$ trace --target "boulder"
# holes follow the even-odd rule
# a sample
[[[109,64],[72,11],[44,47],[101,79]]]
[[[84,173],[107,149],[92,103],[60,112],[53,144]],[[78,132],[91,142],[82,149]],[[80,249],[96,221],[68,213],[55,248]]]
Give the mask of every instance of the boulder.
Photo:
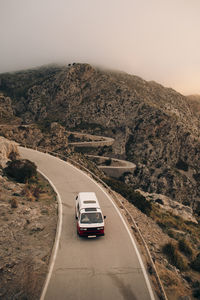
[[[188,221],[198,224],[198,223],[195,217],[194,217],[192,208],[188,206],[182,204],[178,202],[173,200],[166,196],[161,194],[152,193],[148,193],[138,189],[135,191],[137,191],[144,196],[147,200],[152,201],[156,203],[160,206],[161,209],[171,212],[172,214],[180,217],[186,221]]]
[[[0,166],[1,168],[5,168],[6,164],[10,159],[14,157],[16,158],[20,155],[19,154],[17,146],[17,143],[10,141],[7,139],[3,137],[0,137]]]

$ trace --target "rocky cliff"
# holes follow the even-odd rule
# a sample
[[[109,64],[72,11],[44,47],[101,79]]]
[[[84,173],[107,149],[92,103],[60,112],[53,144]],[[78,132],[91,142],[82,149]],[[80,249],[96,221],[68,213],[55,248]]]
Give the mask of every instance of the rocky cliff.
[[[112,137],[115,141],[110,152],[110,156],[126,159],[135,163],[137,167],[133,173],[125,174],[123,180],[135,188],[139,188],[147,192],[161,193],[175,200],[197,209],[200,196],[199,182],[200,178],[200,119],[198,114],[194,113],[189,99],[171,89],[162,86],[154,82],[148,82],[138,77],[126,74],[100,70],[86,64],[75,64],[65,67],[57,67],[53,66],[11,74],[0,74],[0,90],[6,97],[11,99],[13,114],[22,120],[24,124],[36,123],[44,127],[56,121],[69,130],[87,132]]]
[[[17,144],[6,139],[4,137],[0,137],[0,168],[5,168],[6,164],[10,159],[16,158],[20,155],[19,154],[17,147]]]
[[[187,99],[188,97],[190,107],[194,114],[198,117],[200,116],[200,95],[196,94],[194,95],[187,96]]]

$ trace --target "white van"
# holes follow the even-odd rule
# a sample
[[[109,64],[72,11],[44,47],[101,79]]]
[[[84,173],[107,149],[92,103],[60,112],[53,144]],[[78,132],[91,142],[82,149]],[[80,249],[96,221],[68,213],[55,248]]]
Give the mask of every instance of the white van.
[[[78,235],[83,236],[103,236],[104,234],[104,222],[105,216],[103,217],[101,209],[95,193],[93,192],[81,192],[77,195],[76,199],[75,208],[75,216],[77,220],[77,231]]]

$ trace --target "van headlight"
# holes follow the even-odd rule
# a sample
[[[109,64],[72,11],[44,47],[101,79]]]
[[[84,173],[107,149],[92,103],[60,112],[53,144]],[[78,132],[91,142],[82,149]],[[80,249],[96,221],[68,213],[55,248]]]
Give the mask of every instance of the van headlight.
[[[103,230],[105,228],[103,227],[98,227],[97,230]]]
[[[81,231],[86,231],[88,229],[86,228],[80,228]]]

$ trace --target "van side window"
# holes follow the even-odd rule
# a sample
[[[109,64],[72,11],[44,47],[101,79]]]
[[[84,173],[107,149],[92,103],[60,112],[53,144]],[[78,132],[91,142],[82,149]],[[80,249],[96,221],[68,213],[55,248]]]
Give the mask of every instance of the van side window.
[[[80,215],[79,210],[79,202],[77,205],[77,209],[78,217]]]

